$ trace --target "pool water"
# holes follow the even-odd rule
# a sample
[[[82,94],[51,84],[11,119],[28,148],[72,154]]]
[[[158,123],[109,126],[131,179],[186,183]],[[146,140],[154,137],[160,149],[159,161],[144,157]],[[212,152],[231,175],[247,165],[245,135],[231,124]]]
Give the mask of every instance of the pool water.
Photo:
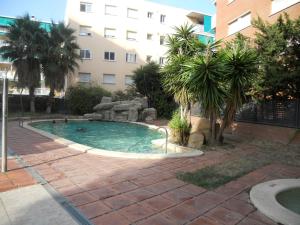
[[[89,121],[68,121],[68,123],[64,123],[63,121],[57,121],[56,123],[52,123],[52,121],[46,121],[44,122],[37,122],[30,124],[35,128],[39,129],[72,141],[81,144],[96,148],[114,151],[146,153],[162,153],[163,149],[155,149],[150,142],[155,139],[164,138],[165,135],[155,130],[149,129],[148,127],[136,124],[117,122]]]
[[[300,188],[292,188],[294,189],[287,190],[279,193],[276,197],[277,201],[283,206],[288,209],[298,214],[300,214]]]

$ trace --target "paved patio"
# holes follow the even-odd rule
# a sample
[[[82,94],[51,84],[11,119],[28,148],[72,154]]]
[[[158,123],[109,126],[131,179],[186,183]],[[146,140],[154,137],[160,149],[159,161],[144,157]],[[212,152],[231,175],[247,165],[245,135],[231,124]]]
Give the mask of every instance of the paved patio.
[[[94,224],[115,225],[135,224],[164,225],[183,224],[202,225],[232,225],[236,224],[243,225],[271,225],[275,223],[259,213],[250,203],[248,192],[251,186],[257,183],[275,178],[288,177],[300,177],[300,169],[281,165],[270,165],[250,173],[213,191],[208,191],[203,188],[188,184],[176,179],[175,174],[180,171],[191,171],[237,157],[233,151],[217,151],[207,152],[203,157],[175,159],[151,160],[126,159],[105,157],[83,153],[64,146],[31,131],[18,127],[17,123],[11,122],[9,132],[9,146],[39,173],[54,188],[65,197]],[[255,151],[250,147],[244,149],[244,154]]]

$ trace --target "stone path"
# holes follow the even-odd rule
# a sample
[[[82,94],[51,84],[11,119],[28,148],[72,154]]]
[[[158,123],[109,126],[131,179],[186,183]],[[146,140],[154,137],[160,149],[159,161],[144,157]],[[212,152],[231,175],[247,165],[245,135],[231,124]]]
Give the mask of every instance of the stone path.
[[[10,123],[9,136],[9,146],[28,163],[61,194],[65,197],[87,217],[93,224],[116,225],[136,224],[163,225],[181,224],[204,225],[232,225],[236,224],[243,225],[269,225],[276,224],[256,211],[249,202],[248,191],[252,185],[266,180],[283,177],[300,177],[300,169],[279,165],[271,165],[260,169],[215,190],[211,191],[193,185],[187,184],[175,178],[176,172],[185,171],[192,171],[236,157],[228,151],[207,152],[203,157],[175,159],[149,160],[127,159],[105,157],[78,152],[63,145],[56,143],[49,139],[25,129],[18,127],[16,123]],[[251,148],[244,151],[252,151]]]

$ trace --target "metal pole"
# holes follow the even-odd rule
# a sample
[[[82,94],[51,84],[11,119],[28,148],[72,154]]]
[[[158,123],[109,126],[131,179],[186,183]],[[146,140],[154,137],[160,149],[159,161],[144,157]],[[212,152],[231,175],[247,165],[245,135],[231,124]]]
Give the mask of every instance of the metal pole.
[[[8,84],[8,80],[6,75],[3,80],[3,84],[2,103],[2,162],[1,171],[2,173],[7,172],[7,100]],[[6,74],[7,76],[7,71]]]

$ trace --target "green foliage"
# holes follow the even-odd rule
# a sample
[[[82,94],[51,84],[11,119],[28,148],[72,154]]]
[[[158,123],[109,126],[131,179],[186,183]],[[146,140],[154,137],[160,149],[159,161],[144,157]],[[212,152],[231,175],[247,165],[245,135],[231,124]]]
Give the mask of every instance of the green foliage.
[[[31,111],[34,112],[35,111],[34,104],[34,89],[39,86],[40,80],[40,59],[43,52],[47,43],[46,38],[46,32],[40,27],[40,23],[36,21],[31,20],[30,16],[27,13],[26,15],[17,19],[14,23],[10,25],[7,35],[6,45],[2,46],[0,49],[0,53],[4,59],[8,59],[12,61],[15,69],[15,74],[18,78],[17,83],[19,88],[28,88],[31,99]]]
[[[172,117],[168,125],[170,127],[172,134],[172,135],[174,138],[175,143],[178,143],[179,145],[186,146],[188,143],[191,127],[186,118],[181,118],[180,114],[177,112],[175,112]]]
[[[93,112],[93,107],[101,102],[102,97],[105,96],[111,96],[111,93],[100,87],[93,87],[78,86],[74,87],[69,87],[66,93],[66,99],[68,107],[70,110],[72,114],[82,115],[86,113],[90,113]]]
[[[292,97],[299,98],[300,96],[300,21],[300,17],[295,20],[291,20],[287,14],[284,14],[284,16],[280,16],[276,22],[272,24],[265,22],[259,18],[253,22],[253,26],[259,30],[256,34],[255,43],[257,46],[257,50],[260,59],[262,76],[263,80],[258,87],[258,92],[262,91],[263,97],[270,96],[274,98],[280,96],[284,98]]]
[[[112,95],[113,101],[119,101],[132,100],[137,97],[142,97],[142,95],[138,93],[137,92],[135,88],[136,87],[129,86],[131,87],[129,87],[124,91],[118,90],[120,91],[115,91]]]
[[[175,102],[173,100],[172,96],[166,93],[163,89],[162,85],[160,69],[159,65],[151,61],[148,65],[142,66],[134,71],[133,80],[135,85],[136,91],[143,95],[147,97],[149,106],[157,109],[158,116],[161,117],[169,118],[172,114],[176,106]]]

